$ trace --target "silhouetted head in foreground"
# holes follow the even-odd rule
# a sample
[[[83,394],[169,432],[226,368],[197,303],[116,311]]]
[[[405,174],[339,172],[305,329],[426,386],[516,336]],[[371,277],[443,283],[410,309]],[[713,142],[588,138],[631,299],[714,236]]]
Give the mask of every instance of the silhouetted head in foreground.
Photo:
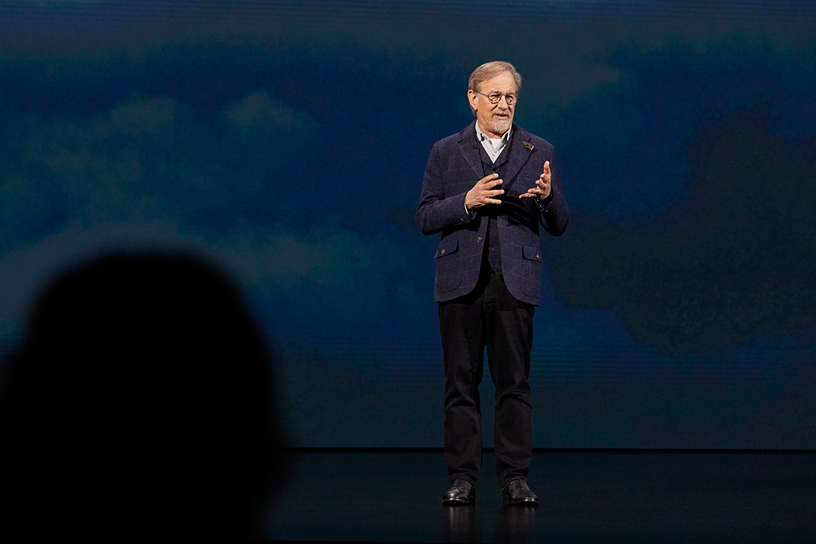
[[[282,437],[274,407],[268,346],[238,294],[223,276],[194,258],[156,254],[113,254],[69,272],[49,287],[34,310],[27,339],[7,365],[0,391],[0,533],[131,536],[176,535],[203,536],[253,536],[259,511],[279,477]]]

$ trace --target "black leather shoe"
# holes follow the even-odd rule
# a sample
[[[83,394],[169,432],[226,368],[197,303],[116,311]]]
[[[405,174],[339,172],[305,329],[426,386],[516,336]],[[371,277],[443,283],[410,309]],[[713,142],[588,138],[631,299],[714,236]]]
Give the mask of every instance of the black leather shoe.
[[[475,489],[474,485],[467,481],[462,479],[454,479],[452,485],[442,497],[442,504],[449,505],[469,505],[475,503]]]
[[[521,478],[516,478],[507,483],[502,490],[504,502],[514,505],[523,506],[538,506],[538,499],[534,492],[531,491],[525,479]]]

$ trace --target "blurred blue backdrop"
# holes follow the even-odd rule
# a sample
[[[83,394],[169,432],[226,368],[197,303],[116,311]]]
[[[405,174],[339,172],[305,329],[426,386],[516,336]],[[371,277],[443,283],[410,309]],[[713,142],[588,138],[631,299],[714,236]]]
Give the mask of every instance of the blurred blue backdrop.
[[[510,60],[525,77],[515,122],[554,143],[572,221],[565,237],[541,242],[547,263],[543,303],[537,311],[532,380],[536,447],[810,449],[816,445],[816,7],[807,1],[441,1],[71,1],[0,1],[0,339],[7,350],[19,343],[32,300],[54,274],[105,249],[161,247],[199,253],[229,272],[274,340],[279,391],[293,445],[320,447],[441,447],[443,369],[432,293],[436,237],[424,237],[413,224],[424,168],[432,144],[472,122],[466,99],[467,77],[477,65],[490,60]],[[492,445],[492,390],[488,377],[482,392],[486,445]]]

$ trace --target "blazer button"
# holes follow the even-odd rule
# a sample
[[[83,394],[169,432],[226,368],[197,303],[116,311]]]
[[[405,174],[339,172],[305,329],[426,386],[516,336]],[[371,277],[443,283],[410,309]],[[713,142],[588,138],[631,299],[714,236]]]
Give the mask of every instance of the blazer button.
[[[540,254],[537,254],[536,257],[537,260],[540,260]]]
[[[477,242],[480,243],[483,241],[481,237],[477,237]]]
[[[440,251],[440,255],[444,255],[446,251],[447,250],[443,249]]]

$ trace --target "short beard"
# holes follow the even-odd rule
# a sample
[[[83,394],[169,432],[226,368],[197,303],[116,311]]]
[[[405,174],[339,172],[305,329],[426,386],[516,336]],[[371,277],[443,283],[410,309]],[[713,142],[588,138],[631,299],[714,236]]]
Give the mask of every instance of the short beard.
[[[507,120],[501,121],[496,120],[492,118],[488,123],[488,129],[492,132],[496,134],[502,134],[506,133],[509,129],[512,123],[512,119],[508,118]]]

